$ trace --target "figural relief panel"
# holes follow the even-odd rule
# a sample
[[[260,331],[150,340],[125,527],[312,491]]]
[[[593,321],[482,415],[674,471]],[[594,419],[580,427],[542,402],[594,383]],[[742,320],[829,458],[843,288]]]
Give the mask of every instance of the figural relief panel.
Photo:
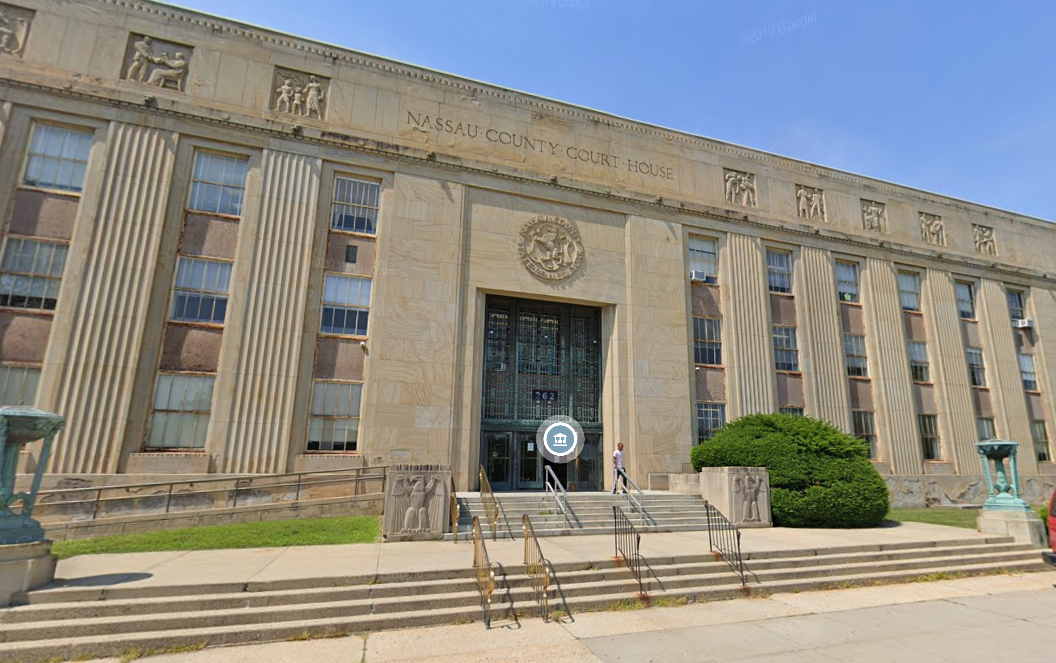
[[[812,220],[826,221],[824,194],[823,190],[803,185],[796,184],[797,213],[800,218]]]
[[[973,233],[976,252],[983,255],[993,256],[997,256],[996,241],[993,227],[973,224]]]
[[[123,78],[139,84],[183,92],[190,59],[193,51],[193,47],[157,39],[147,35],[132,34],[127,48],[123,71]]]
[[[756,175],[750,173],[728,169],[723,169],[724,185],[726,202],[754,208],[757,204]]]
[[[23,53],[35,12],[32,10],[3,3],[0,3],[0,53],[17,57],[21,57]]]
[[[331,79],[327,77],[304,73],[276,66],[274,73],[270,109],[279,113],[293,116],[320,119],[325,115]]]
[[[946,246],[946,240],[942,217],[924,212],[920,212],[920,224],[921,238],[925,243],[938,246]]]
[[[571,221],[555,217],[543,216],[533,218],[520,229],[518,240],[518,253],[523,265],[534,274],[548,280],[559,280],[567,278],[576,272],[584,260],[585,252],[579,231]]]
[[[867,231],[882,233],[884,232],[887,224],[886,211],[886,204],[880,202],[860,199],[863,229]]]

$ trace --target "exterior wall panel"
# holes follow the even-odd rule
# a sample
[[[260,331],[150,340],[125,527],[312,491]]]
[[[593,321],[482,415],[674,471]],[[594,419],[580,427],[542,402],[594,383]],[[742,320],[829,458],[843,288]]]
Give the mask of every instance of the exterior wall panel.
[[[799,284],[799,296],[803,351],[803,379],[806,414],[828,421],[845,432],[852,432],[849,397],[847,389],[840,328],[840,314],[834,274],[834,265],[829,252],[812,247],[803,247],[800,253]]]
[[[725,345],[729,348],[725,355],[728,401],[727,410],[730,421],[748,414],[776,411],[776,389],[773,377],[774,361],[764,251],[759,238],[730,232],[722,259],[721,273],[727,277],[723,288],[724,332]]]

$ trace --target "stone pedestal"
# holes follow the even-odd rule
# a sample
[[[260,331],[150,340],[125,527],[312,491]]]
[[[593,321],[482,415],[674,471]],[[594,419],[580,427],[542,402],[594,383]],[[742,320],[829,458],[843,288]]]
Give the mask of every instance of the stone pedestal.
[[[770,491],[768,471],[761,467],[706,467],[701,470],[699,477],[701,495],[733,523],[740,527],[771,527]]]
[[[977,520],[977,528],[981,533],[1012,537],[1019,543],[1028,543],[1035,547],[1041,548],[1046,545],[1044,526],[1039,517],[1032,511],[1014,511],[982,510]]]
[[[386,491],[382,530],[385,541],[440,540],[449,529],[450,523],[450,502],[451,470],[449,465],[395,464],[390,467]]]
[[[51,541],[42,541],[33,543],[0,545],[0,608],[7,607],[18,594],[47,585],[53,581],[56,567],[56,559],[51,553]]]

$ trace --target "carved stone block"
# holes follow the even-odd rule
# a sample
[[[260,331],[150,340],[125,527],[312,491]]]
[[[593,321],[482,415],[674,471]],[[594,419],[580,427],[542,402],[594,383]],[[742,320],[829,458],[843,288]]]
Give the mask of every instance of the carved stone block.
[[[282,114],[303,118],[325,119],[326,111],[329,101],[330,81],[328,77],[306,73],[275,66],[269,109]]]
[[[818,188],[796,184],[797,213],[800,218],[825,222],[827,221],[825,209],[824,191]]]
[[[757,199],[756,178],[755,174],[729,169],[723,170],[725,197],[726,202],[753,208],[757,206]]]
[[[886,204],[881,202],[860,199],[863,229],[872,232],[885,233],[887,225]]]
[[[122,70],[122,78],[150,87],[170,89],[183,92],[190,60],[193,53],[193,47],[173,42],[156,39],[150,36],[132,33],[130,37]]]
[[[35,14],[33,10],[15,6],[0,2],[0,55],[9,55],[21,58],[28,38],[29,32]]]
[[[431,540],[442,539],[449,528],[451,467],[447,465],[417,464],[395,464],[390,467],[386,489],[382,531],[385,541]]]
[[[700,474],[700,488],[702,497],[708,501],[734,524],[740,527],[772,527],[769,475],[764,467],[703,467]]]
[[[995,235],[993,227],[973,224],[973,234],[976,252],[983,255],[996,256],[997,254]]]
[[[944,231],[943,217],[925,212],[920,212],[920,224],[921,238],[925,243],[933,245],[942,246],[946,246],[946,237]]]

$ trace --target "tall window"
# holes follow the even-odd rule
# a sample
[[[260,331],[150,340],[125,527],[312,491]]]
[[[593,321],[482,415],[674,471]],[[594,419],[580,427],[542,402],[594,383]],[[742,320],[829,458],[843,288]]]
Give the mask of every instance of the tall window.
[[[899,271],[898,277],[901,305],[904,311],[920,311],[920,279],[919,274],[912,272],[905,272]]]
[[[697,403],[697,419],[698,435],[697,440],[698,444],[703,442],[711,438],[715,432],[722,428],[726,424],[725,404],[721,403]]]
[[[994,418],[990,417],[977,417],[977,429],[978,439],[981,441],[990,440],[996,438],[996,431]]]
[[[76,192],[80,192],[82,188],[94,132],[67,128],[44,124],[34,124],[28,148],[26,166],[23,179],[24,185]]]
[[[976,315],[975,310],[975,289],[973,284],[969,282],[955,281],[955,291],[959,313],[961,319],[974,320]]]
[[[1025,291],[1009,289],[1006,293],[1011,319],[1015,321],[1021,320],[1026,318],[1025,309]]]
[[[357,446],[362,388],[362,384],[314,381],[309,428],[307,451],[340,452],[356,451]]]
[[[6,244],[0,269],[0,306],[40,310],[55,310],[68,248],[65,244],[24,239],[9,236]]]
[[[1036,374],[1034,359],[1032,355],[1024,354],[1019,354],[1019,364],[1021,373],[1021,377],[1025,390],[1030,391],[1037,391],[1039,387]]]
[[[247,159],[221,155],[209,152],[196,152],[192,175],[190,199],[188,206],[190,210],[234,216],[241,216],[247,165]]]
[[[372,281],[370,278],[329,274],[325,275],[323,307],[321,329],[322,333],[366,336],[367,332]]]
[[[860,410],[852,410],[852,419],[854,435],[866,442],[869,448],[870,459],[875,459],[879,458],[876,439],[874,413],[872,411]]]
[[[380,188],[380,183],[336,175],[335,180],[331,214],[331,228],[336,230],[372,234],[376,233]]]
[[[982,387],[986,386],[985,370],[983,360],[982,350],[979,348],[967,347],[966,354],[971,387]]]
[[[768,273],[769,292],[788,294],[792,293],[792,283],[791,252],[767,249],[766,254]]]
[[[222,324],[225,319],[232,268],[231,263],[179,256],[171,318],[175,321]]]
[[[838,297],[840,302],[855,303],[859,302],[859,267],[857,263],[840,261],[837,261],[835,265],[835,274]]]
[[[1051,460],[1049,449],[1049,443],[1047,435],[1046,422],[1043,420],[1033,420],[1031,424],[1032,438],[1037,461],[1047,461]]]
[[[930,382],[930,369],[926,343],[922,342],[909,341],[907,345],[912,381],[917,382],[926,383]]]
[[[802,407],[790,406],[783,406],[779,408],[779,413],[788,415],[797,416],[804,416],[804,410]]]
[[[852,377],[867,377],[868,373],[866,348],[864,335],[860,335],[843,333],[843,345],[847,374]]]
[[[918,427],[922,446],[923,456],[925,460],[942,460],[942,451],[938,432],[937,419],[937,415],[929,414],[918,414]]]
[[[716,318],[694,317],[694,360],[696,364],[715,365],[722,365],[721,325],[722,321]]]
[[[798,356],[797,334],[796,327],[773,325],[773,339],[776,370],[781,371],[799,371]]]
[[[0,405],[25,406],[33,406],[40,377],[40,368],[9,366],[0,366]]]
[[[210,376],[170,373],[159,373],[157,377],[152,419],[147,446],[151,449],[204,449],[210,413],[215,378]]]

